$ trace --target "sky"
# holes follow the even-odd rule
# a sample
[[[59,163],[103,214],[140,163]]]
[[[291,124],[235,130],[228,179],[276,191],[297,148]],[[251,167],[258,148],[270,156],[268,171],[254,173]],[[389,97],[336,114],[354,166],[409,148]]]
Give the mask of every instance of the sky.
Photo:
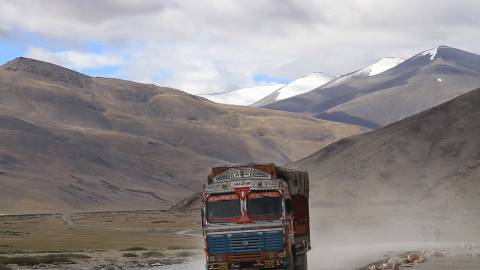
[[[46,0],[38,1],[0,0],[0,63],[23,56],[58,64],[94,76],[113,77],[177,88],[193,94],[214,93],[262,84],[286,83],[311,72],[322,72],[333,75],[341,75],[364,67],[384,57],[397,57],[408,58],[422,51],[441,45],[446,45],[480,54],[480,1],[474,0],[310,0],[300,1],[276,0],[184,0],[180,1],[158,0],[131,1],[123,0],[74,1]]]

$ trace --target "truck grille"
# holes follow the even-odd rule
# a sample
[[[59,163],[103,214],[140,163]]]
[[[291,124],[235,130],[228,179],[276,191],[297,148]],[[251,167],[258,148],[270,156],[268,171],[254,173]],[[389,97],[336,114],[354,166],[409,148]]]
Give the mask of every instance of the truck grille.
[[[211,235],[207,236],[208,247],[208,251],[210,254],[225,253],[231,253],[252,252],[276,250],[280,250],[284,248],[283,231],[268,231],[266,232],[255,232],[235,233],[219,235]]]

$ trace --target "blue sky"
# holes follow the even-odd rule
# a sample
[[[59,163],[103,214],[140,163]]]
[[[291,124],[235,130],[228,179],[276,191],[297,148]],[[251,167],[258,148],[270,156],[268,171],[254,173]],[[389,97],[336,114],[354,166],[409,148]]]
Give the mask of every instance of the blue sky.
[[[30,33],[19,30],[20,31],[13,32],[5,36],[0,36],[0,62],[4,63],[20,56],[29,57],[33,57],[31,48],[40,48],[53,54],[72,50],[76,50],[81,52],[101,55],[111,53],[117,53],[117,52],[105,44],[91,40],[87,40],[70,44],[59,39],[51,38],[35,33]],[[68,66],[68,62],[66,66],[73,69],[92,76],[115,77],[120,75],[119,68],[121,67],[117,64],[107,64],[89,67],[76,66],[76,65],[72,63]],[[42,59],[42,57],[36,57],[40,60],[50,60],[48,59]],[[58,64],[62,65],[60,60]]]
[[[26,51],[26,48],[20,44],[3,39],[0,39],[0,63],[4,63],[10,60],[19,56],[25,55]]]
[[[408,58],[419,52],[444,44],[476,53],[480,52],[479,30],[480,26],[480,2],[469,0],[424,1],[402,0],[383,1],[377,0],[312,1],[268,0],[222,1],[210,0],[158,1],[154,0],[132,1],[68,1],[64,0],[18,1],[0,0],[0,63],[21,56],[25,56],[61,65],[94,76],[114,77],[177,88],[195,94],[215,93],[262,84],[286,83],[311,72],[321,72],[333,75],[341,75],[364,67],[384,57]]]
[[[90,39],[83,41],[71,43],[49,38],[35,33],[29,33],[20,31],[14,35],[10,35],[0,38],[0,62],[4,63],[20,56],[29,57],[55,63],[92,76],[130,79],[128,75],[122,72],[122,63],[107,63],[100,65],[88,67],[69,62],[67,59],[59,60],[59,54],[70,51],[77,51],[85,54],[104,55],[110,54],[120,56],[126,59],[131,57],[119,47],[115,47],[103,42]],[[253,73],[251,76],[254,83],[259,84],[288,83],[289,79],[273,75],[257,73]],[[161,82],[173,78],[174,70],[164,69],[159,69],[155,74],[151,75],[151,80],[145,80],[148,82]],[[141,51],[141,47],[131,45],[126,48],[134,48]],[[40,49],[43,54],[35,51],[34,49]]]

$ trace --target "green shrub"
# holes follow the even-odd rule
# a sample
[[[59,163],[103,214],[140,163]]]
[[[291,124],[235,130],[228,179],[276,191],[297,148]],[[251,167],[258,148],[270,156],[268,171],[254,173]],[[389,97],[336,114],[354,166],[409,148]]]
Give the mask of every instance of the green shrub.
[[[134,253],[124,253],[122,256],[127,258],[138,257],[138,255]]]
[[[191,251],[185,250],[181,250],[183,251],[179,251],[177,254],[178,256],[183,257],[189,257],[195,255],[195,253]]]
[[[0,257],[0,263],[5,265],[10,264],[16,264],[22,266],[32,266],[40,264],[52,264],[56,263],[71,264],[76,264],[72,259],[90,259],[91,257],[87,255],[81,254],[49,254],[51,255],[37,256],[22,256],[4,257]]]
[[[5,264],[0,264],[0,270],[13,270],[11,268],[4,265]]]
[[[127,248],[120,251],[143,251],[147,250],[146,248],[142,247],[131,247]]]
[[[166,255],[162,252],[158,251],[148,251],[150,252],[146,252],[142,253],[142,255],[144,258],[157,257],[163,257]]]

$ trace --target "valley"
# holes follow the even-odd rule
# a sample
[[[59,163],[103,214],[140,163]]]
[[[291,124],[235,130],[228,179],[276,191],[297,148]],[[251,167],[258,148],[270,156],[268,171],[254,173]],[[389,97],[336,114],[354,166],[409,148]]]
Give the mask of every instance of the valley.
[[[193,269],[203,264],[203,240],[198,236],[200,196],[199,191],[211,166],[251,162],[273,162],[308,171],[310,178],[310,207],[312,232],[314,237],[311,264],[328,269],[342,270],[356,268],[367,269],[384,257],[401,259],[407,251],[417,254],[447,252],[448,256],[441,257],[429,256],[425,263],[408,265],[412,269],[435,269],[435,265],[458,263],[469,269],[476,260],[464,260],[465,256],[476,257],[480,217],[478,195],[478,154],[480,89],[451,91],[459,82],[476,84],[476,76],[472,80],[448,77],[448,87],[439,89],[434,101],[422,102],[416,95],[428,96],[428,86],[410,93],[422,106],[406,107],[408,112],[399,117],[395,109],[386,114],[375,110],[374,115],[402,120],[390,123],[330,109],[317,115],[304,111],[285,112],[279,110],[220,104],[173,89],[113,79],[91,77],[52,64],[21,58],[0,66],[0,136],[5,143],[0,146],[1,213],[0,220],[0,262],[13,269],[34,269],[39,265],[53,269]],[[381,73],[374,65],[342,78],[334,79],[319,89],[285,98],[285,102],[321,91],[327,98],[329,86],[338,90],[351,80],[359,87],[365,81],[381,80],[408,67],[411,60],[397,61]],[[376,110],[376,103],[393,108],[408,99],[388,88],[360,95],[338,106],[349,106],[364,99],[372,103],[360,107]],[[436,53],[418,54],[416,62],[434,61],[435,65],[445,66],[452,49],[442,48]],[[381,94],[387,95],[396,103],[388,105],[385,100],[373,98]],[[333,121],[319,119],[320,114]]]
[[[164,266],[182,263],[202,255],[201,249],[203,244],[202,238],[175,233],[179,230],[197,229],[200,221],[198,211],[177,212],[153,210],[149,211],[86,212],[86,213],[16,215],[0,216],[0,268],[4,264],[18,264],[17,268],[12,265],[13,269],[35,269],[39,267],[51,269],[98,269],[113,267],[112,269],[154,269]]]
[[[445,270],[480,270],[480,39],[480,1],[463,0],[384,1],[380,0],[310,1],[273,0],[251,1],[132,1],[0,0],[0,270]]]

